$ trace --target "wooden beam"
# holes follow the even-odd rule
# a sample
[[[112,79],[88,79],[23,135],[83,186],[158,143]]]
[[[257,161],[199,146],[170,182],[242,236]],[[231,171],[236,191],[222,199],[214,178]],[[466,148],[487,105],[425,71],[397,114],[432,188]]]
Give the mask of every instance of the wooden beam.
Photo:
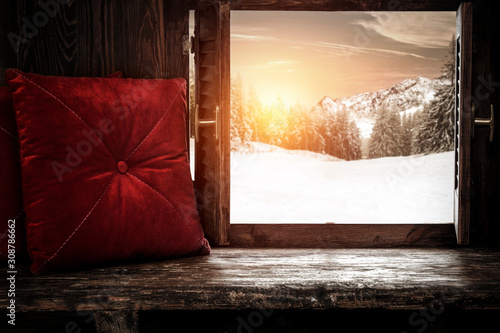
[[[282,10],[305,11],[456,11],[461,3],[461,0],[364,0],[265,0],[233,0],[231,3],[231,10]],[[211,4],[215,0],[190,0],[190,8],[194,10],[197,6]]]
[[[454,246],[456,242],[453,224],[231,224],[231,246],[238,247],[309,248],[381,248],[410,246],[415,247],[441,247]]]

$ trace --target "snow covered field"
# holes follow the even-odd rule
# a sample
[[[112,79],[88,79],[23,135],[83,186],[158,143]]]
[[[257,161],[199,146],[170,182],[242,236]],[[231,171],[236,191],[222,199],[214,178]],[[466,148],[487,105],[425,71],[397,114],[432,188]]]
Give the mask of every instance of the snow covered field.
[[[238,152],[231,152],[231,223],[252,222],[273,223],[322,223],[326,222],[345,223],[440,223],[453,221],[453,195],[454,157],[453,152],[449,152],[425,156],[395,157],[354,161],[343,161],[330,156],[304,151],[291,151],[260,143],[252,143],[255,150],[261,152],[245,154]]]

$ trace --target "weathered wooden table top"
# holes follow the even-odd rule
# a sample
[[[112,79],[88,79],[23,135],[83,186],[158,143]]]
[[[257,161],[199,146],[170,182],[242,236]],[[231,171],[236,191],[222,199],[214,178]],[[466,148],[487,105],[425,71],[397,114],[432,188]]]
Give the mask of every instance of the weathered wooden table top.
[[[210,256],[176,259],[167,261],[130,265],[37,277],[33,277],[26,266],[20,269],[17,278],[16,304],[18,312],[37,311],[74,311],[83,310],[122,311],[183,309],[184,310],[262,308],[299,309],[356,308],[415,309],[425,307],[435,299],[463,309],[500,309],[500,250],[480,249],[252,249],[215,248]],[[4,302],[6,295],[2,294],[0,302]]]

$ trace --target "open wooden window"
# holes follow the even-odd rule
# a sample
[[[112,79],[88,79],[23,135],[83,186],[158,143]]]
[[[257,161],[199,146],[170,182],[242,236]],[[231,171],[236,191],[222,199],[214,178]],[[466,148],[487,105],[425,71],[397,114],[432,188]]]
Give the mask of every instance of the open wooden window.
[[[472,4],[463,4],[457,14],[457,50],[460,61],[457,71],[456,144],[457,177],[456,192],[455,224],[457,236],[453,236],[453,224],[293,224],[289,225],[281,224],[229,224],[230,158],[230,52],[229,44],[230,38],[229,28],[230,9],[248,10],[255,9],[290,10],[354,10],[340,4],[320,5],[302,4],[295,8],[295,1],[285,1],[281,4],[250,4],[219,2],[203,5],[204,1],[199,1],[195,15],[195,26],[196,106],[197,124],[195,170],[195,185],[201,217],[207,237],[215,245],[229,245],[231,236],[231,246],[312,247],[365,247],[449,245],[453,243],[468,244],[468,238],[470,198],[469,193],[471,113],[470,102],[471,85],[472,29]],[[412,10],[436,10],[432,5],[418,5]],[[375,9],[369,8],[365,10],[388,10],[383,8]]]

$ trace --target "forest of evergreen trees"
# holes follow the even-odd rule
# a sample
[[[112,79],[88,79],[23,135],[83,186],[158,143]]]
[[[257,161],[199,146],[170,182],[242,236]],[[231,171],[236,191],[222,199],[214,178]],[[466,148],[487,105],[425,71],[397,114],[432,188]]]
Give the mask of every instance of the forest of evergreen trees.
[[[263,106],[254,90],[250,88],[247,98],[243,97],[243,81],[239,75],[231,83],[231,151],[243,151],[248,149],[251,142],[261,142],[292,150],[305,150],[334,156],[346,160],[356,160],[362,158],[360,132],[348,109],[344,108],[334,113],[319,112],[316,106],[310,109],[298,104],[287,108],[280,97],[271,106]],[[376,113],[375,122],[369,142],[367,158],[377,158],[391,156],[406,156],[416,154],[428,154],[453,150],[454,138],[453,112],[454,108],[454,37],[444,61],[443,72],[440,85],[436,92],[434,100],[424,106],[423,111],[412,114],[407,114],[386,103],[382,103]]]
[[[250,141],[265,143],[292,150],[306,150],[319,153],[332,155],[345,160],[355,160],[361,158],[361,142],[359,130],[347,110],[342,110],[334,114],[327,116],[319,112],[315,112],[299,104],[287,108],[279,96],[271,106],[263,106],[252,88],[246,101],[242,96],[242,79],[238,76],[232,83],[231,88],[231,150],[236,151],[247,149]]]

